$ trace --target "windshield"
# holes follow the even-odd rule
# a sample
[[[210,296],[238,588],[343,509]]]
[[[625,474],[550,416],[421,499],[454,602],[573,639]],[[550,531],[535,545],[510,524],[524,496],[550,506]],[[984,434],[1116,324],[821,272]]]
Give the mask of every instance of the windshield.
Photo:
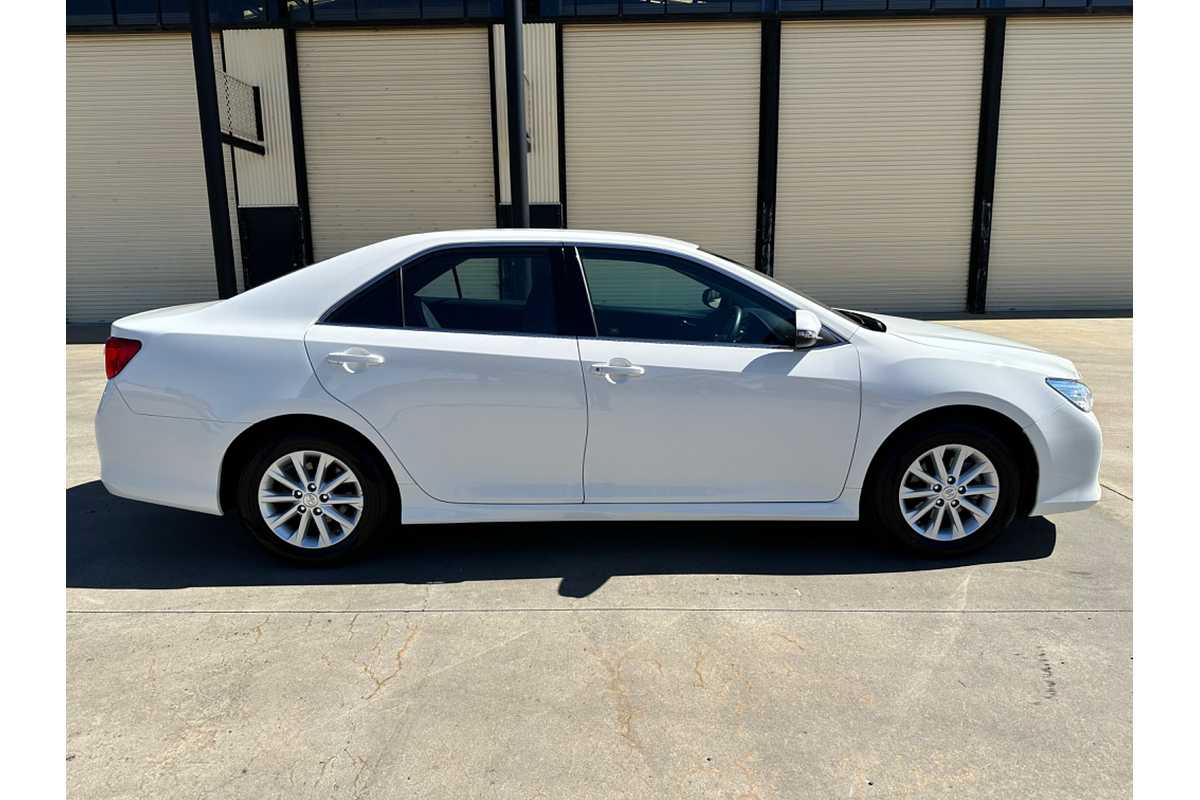
[[[736,260],[701,247],[700,251],[736,266],[754,272],[757,276],[765,279],[791,292],[800,293],[797,289],[777,279],[773,276],[756,270]],[[857,325],[864,325],[863,315],[851,314],[829,306],[813,298],[809,295],[804,294],[805,299]]]

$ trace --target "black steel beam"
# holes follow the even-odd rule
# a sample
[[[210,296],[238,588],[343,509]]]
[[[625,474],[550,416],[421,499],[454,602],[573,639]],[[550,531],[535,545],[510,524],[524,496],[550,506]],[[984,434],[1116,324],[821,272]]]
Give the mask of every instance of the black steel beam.
[[[236,279],[227,189],[225,177],[211,33],[209,21],[207,0],[191,0],[191,35],[203,155],[217,283],[218,296],[223,299],[236,295]]]
[[[489,101],[491,136],[491,146],[493,181],[493,194],[496,211],[496,228],[507,227],[501,220],[508,218],[502,215],[502,201],[500,189],[500,171],[498,143],[497,95],[496,88],[495,51],[493,29],[489,26],[487,34],[488,50],[489,90]]]
[[[284,29],[285,56],[288,91],[290,123],[297,201],[300,211],[305,263],[310,264],[315,261],[310,208],[306,156],[296,41],[296,31],[292,28]]]
[[[770,275],[774,275],[774,248],[778,155],[781,44],[781,22],[776,18],[763,20],[761,27],[758,163],[755,244],[755,269]]]
[[[558,165],[559,173],[558,177],[561,213],[561,227],[568,228],[566,155],[565,116],[564,58],[563,45],[563,27],[561,23],[555,23],[556,79],[557,127],[558,149]]]
[[[968,272],[967,310],[972,313],[985,313],[993,202],[994,194],[1006,21],[1004,17],[989,17],[986,22],[980,111],[971,239]]]
[[[508,155],[512,212],[511,227],[528,228],[530,220],[528,193],[523,55],[523,17],[522,0],[506,0],[505,15],[505,67],[507,111]]]

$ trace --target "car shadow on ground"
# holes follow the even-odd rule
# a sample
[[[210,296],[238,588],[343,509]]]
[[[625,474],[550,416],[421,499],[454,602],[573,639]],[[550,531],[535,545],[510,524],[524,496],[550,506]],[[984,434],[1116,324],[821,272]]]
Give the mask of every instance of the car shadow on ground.
[[[410,526],[372,546],[363,558],[345,565],[320,569],[293,565],[269,555],[256,544],[234,518],[193,513],[115,498],[97,480],[67,489],[67,586],[72,588],[165,589],[192,587],[370,584],[420,584],[560,577],[559,595],[585,598],[612,576],[698,574],[818,575],[910,572],[974,564],[1026,561],[1049,557],[1056,544],[1056,527],[1044,518],[1021,519],[995,544],[967,556],[948,560],[920,559],[887,546],[865,525],[842,523],[561,523]]]

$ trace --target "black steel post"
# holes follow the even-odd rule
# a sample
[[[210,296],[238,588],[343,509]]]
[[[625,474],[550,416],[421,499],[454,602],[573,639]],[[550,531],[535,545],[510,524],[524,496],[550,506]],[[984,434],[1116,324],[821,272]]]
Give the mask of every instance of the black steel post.
[[[505,64],[510,191],[512,204],[511,227],[526,228],[530,227],[526,141],[525,102],[523,58],[523,17],[522,0],[506,0],[505,25]]]
[[[285,57],[288,89],[290,128],[292,139],[293,158],[298,205],[301,217],[301,233],[303,237],[303,253],[306,265],[315,262],[311,220],[306,157],[298,67],[298,60],[295,29],[290,27],[284,30]]]
[[[968,280],[967,310],[972,313],[984,313],[986,309],[986,297],[997,152],[1006,20],[1004,16],[994,16],[986,20],[977,156]]]
[[[781,38],[781,24],[778,17],[764,19],[761,24],[759,123],[757,194],[754,268],[769,275],[774,275],[774,249],[779,123]]]
[[[217,282],[218,296],[223,299],[233,296],[237,291],[227,190],[225,178],[212,43],[207,0],[191,0],[191,36],[203,154]]]

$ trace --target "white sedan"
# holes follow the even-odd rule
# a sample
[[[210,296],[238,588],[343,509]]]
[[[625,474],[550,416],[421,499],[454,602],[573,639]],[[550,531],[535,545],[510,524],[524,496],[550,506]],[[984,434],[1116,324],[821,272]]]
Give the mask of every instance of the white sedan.
[[[116,321],[105,351],[108,379],[95,422],[104,484],[114,495],[213,514],[236,513],[260,542],[284,557],[320,561],[343,558],[399,524],[563,520],[870,520],[901,543],[928,554],[957,554],[987,544],[1016,517],[1079,510],[1098,502],[1101,437],[1089,392],[1071,361],[1015,342],[908,319],[826,308],[766,276],[686,242],[642,235],[564,230],[479,230],[410,235],[372,245],[305,268],[228,300],[149,311]]]

